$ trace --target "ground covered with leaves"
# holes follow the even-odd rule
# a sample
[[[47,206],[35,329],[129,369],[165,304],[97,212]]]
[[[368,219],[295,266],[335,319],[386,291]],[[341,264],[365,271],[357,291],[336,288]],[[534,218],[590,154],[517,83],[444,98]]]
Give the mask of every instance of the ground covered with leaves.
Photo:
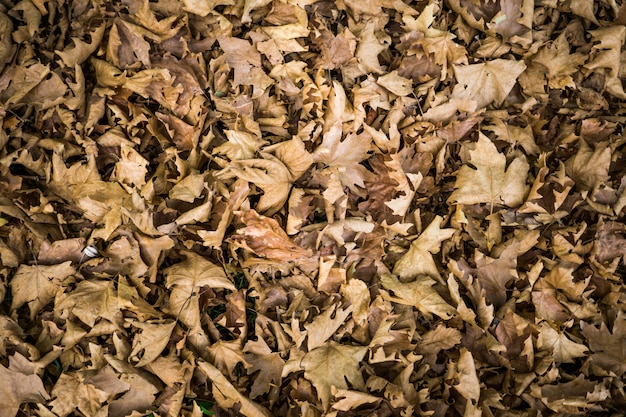
[[[616,0],[458,0],[436,1],[368,0],[175,0],[0,1],[0,302],[0,416],[247,416],[522,416],[621,415],[626,406],[626,315],[625,266],[626,150],[624,136],[626,3]]]

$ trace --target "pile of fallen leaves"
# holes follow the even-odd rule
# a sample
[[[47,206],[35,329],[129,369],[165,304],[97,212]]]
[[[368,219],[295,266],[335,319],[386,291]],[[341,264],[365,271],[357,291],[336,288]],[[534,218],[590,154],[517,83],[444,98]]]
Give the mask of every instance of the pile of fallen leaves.
[[[626,4],[619,0],[406,0],[75,0],[8,0],[0,2],[0,416],[243,416],[521,416],[622,415],[625,406],[626,340],[626,249],[625,44]]]

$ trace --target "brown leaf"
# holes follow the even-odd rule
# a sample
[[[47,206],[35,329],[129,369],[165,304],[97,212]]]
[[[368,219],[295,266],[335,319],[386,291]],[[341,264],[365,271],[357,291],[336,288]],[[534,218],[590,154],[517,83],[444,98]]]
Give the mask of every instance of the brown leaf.
[[[474,149],[469,151],[471,164],[476,168],[472,168],[467,165],[463,165],[458,172],[454,191],[447,201],[452,203],[473,204],[486,203],[492,205],[497,204],[512,207],[520,205],[524,200],[528,190],[526,183],[526,175],[530,167],[524,157],[516,157],[506,169],[506,159],[504,155],[498,152],[494,144],[480,132],[479,138]]]
[[[305,249],[297,245],[291,240],[274,219],[259,215],[255,210],[250,210],[243,212],[235,213],[240,216],[246,227],[239,229],[232,239],[235,244],[245,248],[259,256],[278,260],[287,261],[299,259],[311,255],[310,250]]]
[[[585,322],[581,322],[581,329],[583,334],[587,340],[591,353],[592,363],[609,372],[614,373],[619,376],[623,375],[626,370],[626,321],[622,312],[619,312],[614,322],[612,332],[608,330],[607,325],[602,322],[599,328]]]
[[[13,357],[10,357],[10,362],[9,369],[0,364],[0,377],[3,382],[0,386],[0,394],[3,398],[0,402],[0,412],[2,416],[13,417],[17,415],[21,404],[26,402],[43,403],[51,398],[46,391],[39,376],[33,373],[29,374],[12,369]]]
[[[321,400],[324,409],[328,411],[330,404],[332,387],[339,389],[348,389],[348,382],[357,389],[362,389],[365,384],[362,376],[359,370],[359,364],[367,352],[368,348],[363,346],[351,346],[339,344],[333,341],[329,341],[307,353],[302,359],[301,364],[305,371],[304,376],[313,383]]]

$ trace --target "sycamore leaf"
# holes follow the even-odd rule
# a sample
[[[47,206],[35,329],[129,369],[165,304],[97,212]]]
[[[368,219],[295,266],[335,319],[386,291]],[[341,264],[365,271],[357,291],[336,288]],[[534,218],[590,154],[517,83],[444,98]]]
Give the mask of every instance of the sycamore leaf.
[[[406,96],[412,93],[413,89],[411,80],[404,77],[398,75],[398,71],[393,71],[389,73],[379,77],[377,83],[381,86],[385,88],[394,94],[400,96]]]
[[[547,76],[550,88],[557,89],[563,89],[567,87],[575,87],[575,82],[571,75],[578,71],[580,66],[587,60],[589,54],[584,54],[578,53],[570,54],[570,46],[564,31],[556,40],[543,46],[533,58],[533,61],[540,64],[547,69]]]
[[[290,140],[271,146],[269,146],[264,149],[267,152],[273,152],[276,157],[285,164],[291,174],[290,178],[292,181],[298,179],[301,175],[305,173],[313,162],[313,157],[306,149],[304,144],[301,139],[295,136]]]
[[[57,265],[20,265],[17,271],[11,281],[11,289],[13,294],[13,298],[11,302],[11,310],[13,311],[27,302],[32,318],[45,306],[54,298],[61,285],[64,280],[76,272],[75,268],[71,265],[71,261],[67,261]]]
[[[178,263],[166,269],[165,272],[167,277],[166,285],[171,291],[167,312],[177,318],[189,327],[199,326],[200,314],[200,310],[197,298],[198,293],[203,286],[218,289],[236,290],[235,286],[227,277],[223,269],[202,257],[192,252],[184,252],[187,258],[184,262]]]
[[[307,347],[309,351],[320,346],[328,340],[339,328],[345,321],[348,316],[352,311],[352,306],[342,310],[337,304],[328,308],[325,312],[315,317],[312,323],[305,324],[305,329],[307,330],[308,340]]]
[[[348,381],[354,387],[358,389],[363,389],[365,384],[362,376],[360,370],[359,362],[363,359],[368,349],[366,346],[350,346],[337,343],[333,341],[329,341],[307,353],[302,359],[301,364],[305,371],[304,375],[308,380],[312,382],[322,403],[324,410],[329,410],[331,394],[331,388],[344,389],[348,389]]]
[[[220,407],[226,410],[232,408],[235,404],[239,404],[239,412],[246,417],[268,417],[272,415],[262,406],[252,401],[238,391],[226,378],[219,370],[209,363],[201,360],[198,360],[198,368],[208,377],[212,384],[213,392],[213,396]]]
[[[487,106],[492,103],[500,105],[510,93],[517,80],[517,78],[526,68],[523,60],[496,59],[483,63],[468,65],[454,65],[454,71],[458,82],[454,87],[451,98],[454,99],[467,99],[475,101],[477,108],[482,108]]]
[[[238,246],[242,247],[259,256],[271,259],[286,261],[299,259],[311,255],[310,250],[305,249],[295,243],[291,240],[280,226],[277,221],[272,218],[260,215],[255,210],[249,210],[244,212],[237,212],[246,226],[237,230],[236,234],[232,236],[232,240]]]
[[[187,176],[173,186],[169,193],[169,197],[172,199],[177,199],[185,202],[192,203],[196,199],[200,197],[205,187],[205,175],[197,173],[194,173]]]
[[[626,321],[622,312],[620,311],[614,321],[612,332],[609,331],[604,321],[598,330],[594,325],[585,322],[581,322],[581,330],[587,341],[592,352],[592,363],[609,372],[615,373],[616,375],[621,376],[626,372]]]
[[[456,315],[456,309],[449,305],[433,287],[436,282],[432,279],[425,277],[419,278],[415,281],[407,283],[400,282],[395,276],[388,274],[383,274],[380,279],[383,287],[394,294],[387,297],[390,301],[405,305],[413,306],[426,315],[435,314],[440,317],[447,320]]]
[[[579,141],[580,146],[578,152],[565,162],[565,168],[567,175],[574,179],[578,190],[587,191],[599,186],[609,177],[609,166],[611,158],[611,149],[605,141],[596,145],[595,149],[592,149],[582,137]]]
[[[33,373],[27,374],[13,369],[13,357],[9,357],[11,363],[7,369],[0,363],[0,379],[2,382],[0,386],[0,415],[8,417],[13,417],[17,415],[21,404],[27,402],[42,403],[50,398],[43,385],[40,377]]]
[[[442,350],[450,349],[461,342],[462,336],[461,332],[454,328],[444,326],[441,324],[434,329],[427,332],[421,336],[421,339],[418,343],[416,349],[419,354],[437,354]]]
[[[119,322],[122,316],[120,309],[122,303],[118,301],[113,289],[113,281],[81,281],[72,292],[58,295],[55,304],[55,312],[57,316],[67,318],[71,315],[76,317],[88,326],[93,327],[98,319],[105,318],[113,323]]]
[[[366,159],[370,150],[372,140],[370,135],[362,134],[360,135],[350,134],[342,140],[342,126],[341,121],[338,121],[324,134],[322,144],[314,151],[313,156],[314,161],[323,163],[327,166],[335,169],[342,184],[357,192],[356,186],[365,187],[364,181],[369,175],[369,171],[359,163]]]
[[[481,390],[481,386],[476,373],[476,369],[474,359],[472,353],[465,348],[461,348],[460,352],[460,356],[457,363],[455,363],[456,373],[455,379],[459,380],[457,384],[453,387],[467,400],[476,404],[480,396]]]
[[[285,165],[277,158],[269,154],[261,154],[265,159],[254,159],[233,161],[225,168],[217,174],[218,178],[224,179],[239,178],[243,179],[254,184],[262,190],[263,194],[259,200],[256,210],[271,215],[280,209],[288,199],[290,188],[290,182],[291,174]]]
[[[349,411],[354,410],[358,407],[367,404],[371,407],[377,407],[382,400],[382,398],[369,394],[364,393],[359,391],[339,389],[340,390],[333,390],[334,395],[337,400],[332,406],[333,410],[344,411]]]
[[[440,229],[443,219],[441,216],[437,216],[429,225],[417,239],[413,241],[408,251],[396,264],[392,272],[405,280],[417,277],[419,275],[427,275],[436,279],[441,280],[441,275],[432,255],[438,253],[442,242],[450,238],[455,233],[455,229],[448,228],[444,229]]]
[[[129,359],[133,361],[138,361],[136,364],[137,367],[143,367],[156,359],[166,347],[169,341],[172,332],[177,322],[173,321],[166,323],[160,321],[154,322],[142,322],[135,320],[131,322],[132,326],[141,330],[141,333],[135,336],[133,340],[132,350]]]
[[[255,377],[250,392],[250,397],[253,399],[269,391],[273,387],[280,387],[282,371],[285,363],[279,352],[272,352],[263,338],[258,338],[258,341],[248,341],[244,349],[244,355],[247,366],[248,374],[259,372]]]
[[[554,358],[556,363],[573,363],[576,358],[587,356],[589,349],[587,346],[572,341],[566,336],[565,332],[560,332],[554,329],[551,325],[544,321],[541,324],[541,328],[537,342],[538,348],[542,350],[547,349]]]
[[[474,149],[469,151],[471,163],[476,169],[464,164],[458,171],[454,191],[447,201],[454,204],[475,204],[486,203],[492,206],[497,204],[512,207],[518,206],[523,202],[529,188],[526,184],[526,178],[529,168],[527,161],[523,156],[516,157],[506,169],[506,159],[504,155],[498,152],[494,144],[484,134],[480,133]]]
[[[107,25],[103,23],[99,26],[89,33],[92,42],[85,42],[76,37],[72,37],[72,40],[75,46],[72,48],[67,48],[63,51],[55,51],[61,58],[66,67],[73,68],[78,64],[83,63],[99,46],[104,36],[106,27]]]

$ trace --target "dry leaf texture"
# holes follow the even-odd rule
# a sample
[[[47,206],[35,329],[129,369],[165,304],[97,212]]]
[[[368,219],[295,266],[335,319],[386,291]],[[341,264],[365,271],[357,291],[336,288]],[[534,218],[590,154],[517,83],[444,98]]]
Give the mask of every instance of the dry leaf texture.
[[[626,142],[624,138],[626,3],[622,0],[340,0],[88,0],[72,1],[4,0],[0,10],[0,417],[39,417],[364,416],[619,416],[625,408],[626,338]]]

